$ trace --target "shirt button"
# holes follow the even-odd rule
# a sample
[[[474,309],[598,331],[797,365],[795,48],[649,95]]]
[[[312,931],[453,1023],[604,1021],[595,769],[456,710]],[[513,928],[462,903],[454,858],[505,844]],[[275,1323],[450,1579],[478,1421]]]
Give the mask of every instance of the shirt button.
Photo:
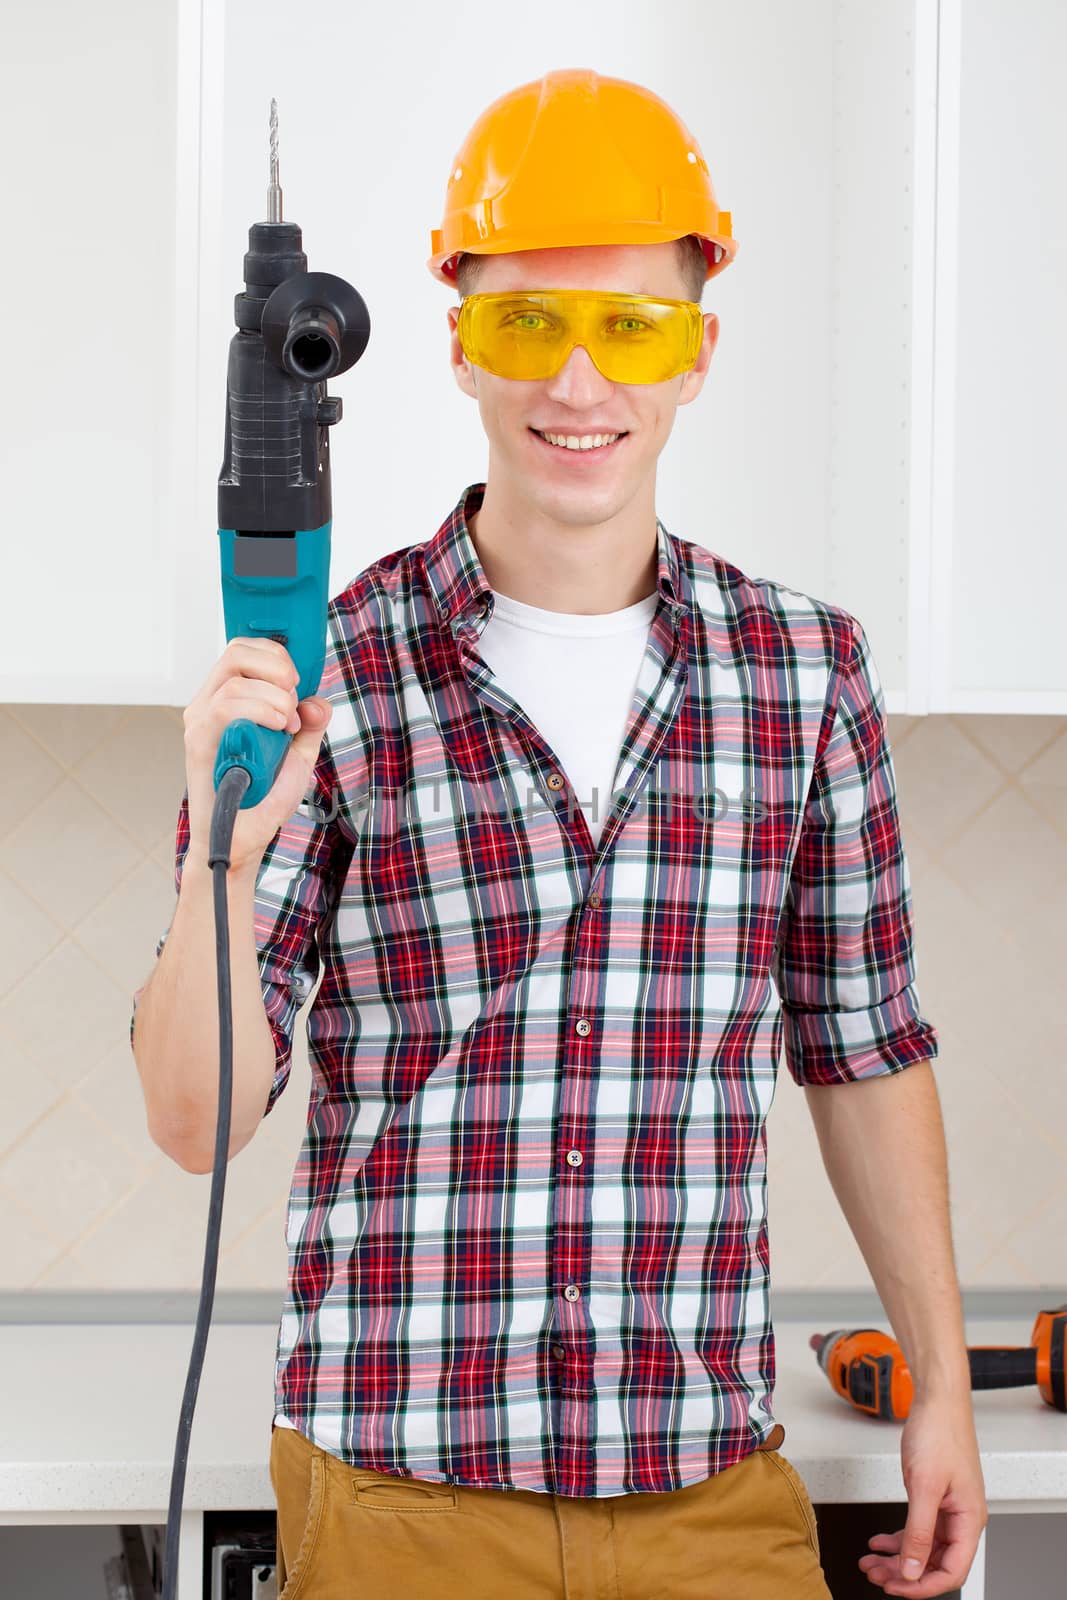
[[[548,787],[554,790],[559,790],[564,786],[565,780],[563,776],[557,772],[553,772],[548,775],[547,781]]]
[[[570,1301],[576,1301],[580,1296],[580,1290],[576,1285],[570,1284],[565,1287],[564,1292],[564,1296]]]
[[[599,908],[602,902],[600,891],[593,890],[588,897],[588,904],[594,908]]]
[[[591,1031],[592,1024],[587,1019],[578,1019],[575,1025],[575,1031],[581,1036],[587,1036]]]
[[[567,1152],[566,1161],[572,1166],[576,1167],[581,1165],[583,1160],[582,1152],[576,1149],[573,1149]]]
[[[553,1344],[551,1347],[551,1352],[554,1357],[558,1359],[563,1359],[566,1353],[564,1347],[559,1344]]]

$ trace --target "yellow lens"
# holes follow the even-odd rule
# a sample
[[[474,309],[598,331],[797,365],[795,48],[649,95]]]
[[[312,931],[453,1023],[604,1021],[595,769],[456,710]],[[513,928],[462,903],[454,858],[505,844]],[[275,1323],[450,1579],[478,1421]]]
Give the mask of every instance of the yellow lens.
[[[611,381],[625,383],[658,383],[687,370],[695,363],[703,336],[703,319],[698,304],[643,296],[625,296],[560,290],[531,293],[503,293],[468,296],[462,303],[457,329],[467,359],[499,376],[527,380],[544,379],[558,372],[576,343],[583,345],[602,374]]]

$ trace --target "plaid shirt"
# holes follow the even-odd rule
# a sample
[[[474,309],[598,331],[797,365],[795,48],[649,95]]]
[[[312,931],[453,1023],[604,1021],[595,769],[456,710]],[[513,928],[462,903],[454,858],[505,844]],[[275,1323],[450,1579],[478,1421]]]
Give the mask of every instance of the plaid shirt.
[[[797,1083],[829,1085],[896,1071],[937,1054],[937,1033],[918,1011],[906,865],[880,686],[862,626],[843,609],[743,571],[656,523],[659,598],[620,751],[610,811],[598,846],[556,755],[478,654],[477,639],[494,602],[465,519],[482,505],[482,483],[471,485],[433,538],[379,558],[329,604],[327,659],[319,691],[334,708],[306,799],[267,848],[257,879],[255,927],[265,1005],[277,1052],[268,1113],[288,1080],[295,1013],[323,973],[307,1022],[313,1088],[286,1221],[290,1276],[278,1341],[275,1408],[309,1439],[346,1462],[402,1476],[584,1497],[671,1490],[702,1480],[745,1457],[773,1431],[774,1337],[769,1313],[765,1119],[774,1095],[780,1044]],[[188,840],[187,794],[178,815],[176,885]]]

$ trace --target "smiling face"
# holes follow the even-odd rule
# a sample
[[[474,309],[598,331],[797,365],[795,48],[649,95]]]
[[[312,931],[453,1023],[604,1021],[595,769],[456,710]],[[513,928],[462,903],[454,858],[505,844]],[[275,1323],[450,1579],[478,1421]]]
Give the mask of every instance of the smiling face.
[[[555,377],[530,381],[501,378],[467,361],[456,331],[460,308],[448,307],[451,367],[460,390],[476,400],[489,445],[489,464],[481,520],[552,531],[565,527],[619,524],[632,535],[655,525],[654,497],[657,460],[673,428],[678,405],[690,403],[700,393],[718,336],[718,318],[710,312],[703,317],[704,337],[693,369],[659,384],[617,384],[603,377],[584,348],[577,345]],[[642,245],[580,246],[524,251],[486,257],[477,284],[477,292],[524,291],[555,287],[686,299],[674,241]],[[575,452],[543,443],[533,428],[571,436],[623,431],[628,436],[589,459],[575,459]]]

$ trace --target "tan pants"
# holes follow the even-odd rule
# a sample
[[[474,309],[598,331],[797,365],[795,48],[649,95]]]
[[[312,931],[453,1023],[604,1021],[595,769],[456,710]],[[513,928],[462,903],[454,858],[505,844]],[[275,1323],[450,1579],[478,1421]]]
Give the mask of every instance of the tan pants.
[[[393,1475],[347,1465],[291,1429],[271,1426],[270,1471],[277,1504],[278,1600],[501,1600],[694,1600],[832,1600],[820,1564],[815,1512],[801,1476],[776,1447],[785,1437],[779,1423],[760,1449],[705,1480],[671,1491],[579,1498],[521,1490],[502,1491]]]

